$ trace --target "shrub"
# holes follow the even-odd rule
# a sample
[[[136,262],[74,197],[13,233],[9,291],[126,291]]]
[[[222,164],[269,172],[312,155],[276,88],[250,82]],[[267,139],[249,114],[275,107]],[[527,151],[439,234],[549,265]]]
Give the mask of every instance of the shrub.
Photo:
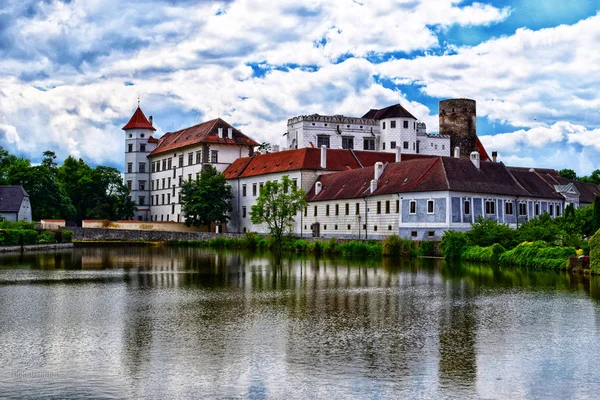
[[[257,248],[259,239],[259,236],[252,232],[249,232],[245,234],[243,239],[242,239],[244,243],[244,247],[248,249],[253,250]]]
[[[37,238],[37,243],[42,244],[49,244],[56,243],[55,233],[50,231],[43,231]]]
[[[419,246],[416,250],[415,254],[418,256],[430,256],[434,255],[434,243],[430,241],[424,241],[420,242]]]
[[[444,234],[440,244],[440,248],[444,257],[449,260],[458,260],[461,258],[461,254],[463,250],[467,245],[467,238],[466,233],[462,232],[448,230]]]
[[[595,274],[600,274],[600,228],[595,234],[589,241],[590,255],[590,264],[591,272]]]
[[[337,248],[338,246],[337,240],[334,238],[332,238],[322,243],[322,249],[323,253],[331,255],[337,254],[338,250]]]
[[[470,231],[466,233],[469,244],[476,246],[486,247],[497,243],[501,244],[504,248],[512,248],[518,244],[518,238],[516,238],[515,231],[505,224],[501,224],[494,220],[478,217],[477,221],[473,223]]]
[[[566,268],[567,264],[568,258],[576,255],[576,250],[572,247],[554,247],[543,241],[538,241],[534,242],[523,242],[513,249],[505,252],[501,254],[499,260],[501,264],[508,265],[517,265],[526,267],[550,269],[559,269]]]
[[[385,256],[397,256],[406,257],[411,256],[413,251],[415,247],[415,243],[409,239],[403,239],[398,236],[394,234],[386,238],[383,244],[383,248],[382,253]]]
[[[73,232],[70,230],[62,230],[61,233],[61,239],[62,243],[71,243],[72,241],[73,236]]]
[[[9,230],[33,230],[35,226],[35,222],[29,222],[19,221],[15,222],[9,221],[0,221],[0,229]]]
[[[487,247],[473,246],[468,246],[463,250],[462,255],[462,260],[472,261],[492,263],[498,263],[500,255],[506,251],[501,245],[496,243],[496,244]]]
[[[546,212],[539,217],[529,220],[518,227],[518,237],[520,242],[530,241],[528,242],[540,241],[544,241],[549,243],[562,244],[562,239],[566,236],[566,232],[558,226],[558,225]]]
[[[25,245],[29,245],[36,244],[38,235],[35,230],[13,229],[6,229],[1,231],[0,232],[0,241],[2,245],[7,246],[14,246],[22,244]]]

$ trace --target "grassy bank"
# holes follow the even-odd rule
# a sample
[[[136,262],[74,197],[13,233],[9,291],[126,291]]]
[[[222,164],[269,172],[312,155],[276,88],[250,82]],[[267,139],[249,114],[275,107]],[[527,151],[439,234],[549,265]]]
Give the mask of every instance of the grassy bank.
[[[49,231],[40,231],[34,230],[34,223],[1,221],[0,224],[0,246],[12,246],[27,245],[44,244],[67,243],[71,243],[73,235],[72,231],[66,230],[57,232]]]
[[[282,247],[284,251],[300,254],[316,254],[351,256],[378,257],[392,256],[396,257],[427,256],[433,255],[434,248],[432,242],[422,242],[418,248],[414,241],[407,239],[402,239],[395,234],[382,241],[371,240],[367,241],[352,240],[346,241],[334,239],[324,240],[310,240],[289,238],[285,240]],[[272,250],[276,248],[276,243],[267,237],[250,233],[240,238],[216,238],[205,241],[182,241],[168,242],[167,245],[178,246],[186,246],[235,249],[266,250]]]

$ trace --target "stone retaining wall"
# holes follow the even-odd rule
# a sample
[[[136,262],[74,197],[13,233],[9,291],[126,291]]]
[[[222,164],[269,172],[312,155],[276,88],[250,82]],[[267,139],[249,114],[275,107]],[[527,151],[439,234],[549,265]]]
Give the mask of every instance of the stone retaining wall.
[[[73,248],[74,247],[73,243],[64,243],[62,244],[49,244],[29,245],[23,246],[21,249],[21,246],[10,246],[0,247],[0,253],[9,252],[20,252],[22,249],[24,252],[39,251],[43,251],[63,249]]]
[[[67,228],[73,232],[73,240],[90,241],[114,240],[115,241],[150,241],[155,242],[178,241],[192,241],[209,240],[217,237],[236,238],[243,236],[243,234],[233,233],[190,232],[145,231],[141,230],[110,229],[92,228],[72,228]]]

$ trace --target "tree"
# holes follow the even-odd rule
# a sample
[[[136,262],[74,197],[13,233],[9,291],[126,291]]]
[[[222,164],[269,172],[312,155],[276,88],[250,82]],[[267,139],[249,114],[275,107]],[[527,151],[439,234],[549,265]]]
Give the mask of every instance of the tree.
[[[577,180],[577,176],[575,171],[571,169],[563,169],[559,171],[558,170],[559,175],[564,178],[571,180]]]
[[[257,151],[262,154],[269,153],[272,149],[272,147],[270,143],[266,142],[262,142],[258,147]]]
[[[280,182],[273,182],[267,181],[258,196],[256,205],[253,205],[250,212],[251,222],[255,224],[259,224],[266,223],[270,231],[271,236],[280,250],[285,236],[291,234],[291,230],[297,213],[301,211],[307,204],[305,198],[306,192],[302,189],[298,188],[296,184],[285,174]]]
[[[203,167],[199,179],[186,181],[182,185],[180,199],[182,206],[182,210],[185,215],[185,222],[186,226],[197,226],[210,225],[212,223],[227,223],[229,217],[227,214],[231,208],[230,201],[232,197],[232,189],[227,183],[224,175],[217,171],[214,167],[208,165]]]
[[[597,195],[594,200],[593,205],[593,216],[592,231],[595,232],[599,230],[600,230],[600,195]]]

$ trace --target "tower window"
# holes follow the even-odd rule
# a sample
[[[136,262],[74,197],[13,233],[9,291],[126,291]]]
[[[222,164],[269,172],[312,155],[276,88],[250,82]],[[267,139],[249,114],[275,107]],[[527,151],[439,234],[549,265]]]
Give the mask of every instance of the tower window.
[[[403,127],[404,129],[408,129],[409,125],[409,123],[406,119],[404,122],[403,120]]]
[[[140,150],[141,152],[145,152],[146,150],[146,145],[144,144],[140,144]]]
[[[133,152],[133,144],[128,144],[128,152]]]
[[[392,121],[390,121],[390,128],[396,128],[396,121],[394,120]]]

